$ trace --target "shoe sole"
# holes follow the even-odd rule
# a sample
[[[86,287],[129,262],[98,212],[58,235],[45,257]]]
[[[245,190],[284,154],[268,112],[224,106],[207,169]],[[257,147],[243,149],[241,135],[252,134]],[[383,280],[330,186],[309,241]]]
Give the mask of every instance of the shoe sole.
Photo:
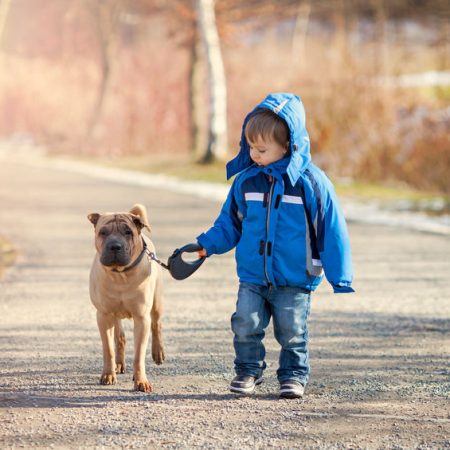
[[[279,398],[289,399],[303,398],[303,393],[296,392],[290,391],[286,391],[284,392],[280,392]]]
[[[246,388],[240,388],[238,387],[230,386],[229,390],[234,393],[245,395],[248,395],[253,393],[255,389],[256,386],[261,384],[264,381],[263,376],[255,381],[255,383],[252,387]]]
[[[304,394],[304,387],[294,386],[288,384],[287,386],[283,387],[280,388],[279,397],[282,398],[292,399],[297,398],[302,398]]]

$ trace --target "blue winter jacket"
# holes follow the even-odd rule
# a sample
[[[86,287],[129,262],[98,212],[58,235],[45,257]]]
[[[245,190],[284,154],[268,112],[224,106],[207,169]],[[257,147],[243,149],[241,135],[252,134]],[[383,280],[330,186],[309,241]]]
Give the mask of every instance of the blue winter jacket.
[[[279,93],[271,94],[251,112],[247,116],[243,125],[239,154],[227,164],[227,178],[237,174],[219,216],[212,227],[196,239],[209,255],[226,253],[236,247],[237,270],[240,281],[262,285],[285,286],[294,286],[313,291],[323,279],[323,271],[336,293],[351,293],[352,271],[351,252],[346,224],[332,184],[324,172],[311,162],[309,137],[305,125],[305,112],[300,98],[292,94]],[[251,160],[249,146],[244,133],[246,124],[253,113],[260,108],[269,109],[286,121],[290,131],[290,150],[287,157],[266,166],[258,166]]]

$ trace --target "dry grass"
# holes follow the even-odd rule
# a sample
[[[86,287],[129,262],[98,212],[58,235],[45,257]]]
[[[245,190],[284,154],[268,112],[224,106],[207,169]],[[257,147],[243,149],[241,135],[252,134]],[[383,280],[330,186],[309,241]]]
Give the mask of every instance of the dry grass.
[[[381,77],[432,70],[448,70],[450,63],[444,52],[446,47],[445,39],[431,47],[428,43],[410,42],[398,36],[388,43],[375,34],[372,39],[355,40],[353,34],[311,32],[307,37],[304,51],[293,55],[290,35],[269,30],[250,43],[242,35],[223,43],[228,88],[229,154],[234,154],[238,147],[243,119],[248,111],[269,92],[288,91],[299,93],[304,101],[314,160],[333,177],[346,177],[365,182],[401,182],[417,188],[450,194],[450,124],[430,117],[448,105],[449,93],[444,89],[409,89],[386,87],[379,82]],[[116,49],[103,110],[90,140],[86,142],[84,138],[100,80],[99,68],[94,55],[66,54],[63,59],[27,58],[4,55],[3,62],[8,70],[0,71],[0,137],[24,133],[58,151],[78,155],[125,156],[150,155],[161,160],[162,156],[189,155],[190,139],[190,115],[188,93],[189,48],[173,41],[162,26],[155,34],[141,37],[134,46],[125,46]],[[195,168],[207,178],[217,169]]]
[[[89,158],[88,161],[101,165],[156,174],[163,174],[172,176],[187,180],[198,180],[218,183],[222,183],[226,182],[226,176],[225,163],[220,161],[216,161],[211,164],[204,164],[198,163],[196,159],[186,154],[181,154],[176,156],[160,155],[143,155],[102,158]]]
[[[12,247],[10,243],[0,236],[0,276],[3,274],[4,270],[13,264],[15,260],[16,256],[16,250]]]
[[[350,179],[340,178],[332,178],[339,196],[358,201],[380,201],[386,206],[390,205],[396,209],[400,204],[402,208],[415,209],[435,214],[450,213],[450,196],[437,193],[433,191],[412,189],[406,184],[395,181],[384,184],[354,181]],[[143,155],[139,156],[131,156],[88,159],[86,160],[104,166],[137,171],[153,174],[163,174],[177,177],[186,180],[197,180],[218,183],[227,183],[226,176],[225,163],[217,161],[210,165],[198,164],[194,158],[187,155],[172,156],[152,155]]]

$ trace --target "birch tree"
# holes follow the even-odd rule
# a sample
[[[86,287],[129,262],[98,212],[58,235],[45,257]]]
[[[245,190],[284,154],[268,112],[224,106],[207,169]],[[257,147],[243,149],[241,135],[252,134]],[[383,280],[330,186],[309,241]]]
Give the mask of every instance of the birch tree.
[[[215,10],[215,0],[198,0],[197,4],[199,20],[199,31],[204,45],[208,68],[209,117],[209,127],[207,148],[203,158],[203,163],[211,162],[216,159],[225,159],[227,152],[227,97],[225,73],[220,46],[220,42],[216,23]]]

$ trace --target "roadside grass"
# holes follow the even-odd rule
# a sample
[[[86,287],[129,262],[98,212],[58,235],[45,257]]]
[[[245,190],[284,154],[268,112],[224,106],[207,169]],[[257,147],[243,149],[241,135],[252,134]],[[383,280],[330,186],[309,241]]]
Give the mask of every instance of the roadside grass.
[[[343,197],[354,199],[358,201],[375,201],[382,205],[396,209],[400,209],[418,211],[422,211],[433,215],[450,214],[450,197],[439,193],[433,192],[421,191],[411,188],[403,183],[378,184],[352,180],[337,180],[335,183],[337,193]]]
[[[16,251],[12,246],[7,240],[0,236],[0,277],[6,269],[14,263],[16,255]]]
[[[176,177],[185,180],[197,180],[218,183],[227,183],[231,184],[231,180],[227,182],[226,178],[225,167],[226,163],[221,161],[217,161],[210,164],[204,164],[197,161],[188,155],[179,155],[170,157],[162,155],[147,155],[145,156],[130,156],[110,158],[101,158],[97,157],[91,158],[82,158],[82,161],[94,163],[104,166],[116,168],[156,174],[163,174]]]
[[[423,94],[427,96],[431,99],[445,102],[450,100],[450,86],[435,86],[431,87],[425,87],[419,90],[423,93]]]
[[[433,214],[450,214],[450,196],[446,196],[439,193],[416,190],[403,183],[392,182],[388,184],[372,183],[357,180],[345,179],[332,179],[339,196],[363,202],[368,201],[374,201],[388,208],[421,211]],[[169,175],[185,180],[196,180],[227,184],[231,184],[230,180],[226,180],[225,162],[217,161],[211,164],[202,164],[189,155],[177,155],[176,157],[163,155],[144,155],[140,156],[133,156],[109,158],[81,158],[85,162],[89,162],[109,167],[131,170],[148,173]]]

